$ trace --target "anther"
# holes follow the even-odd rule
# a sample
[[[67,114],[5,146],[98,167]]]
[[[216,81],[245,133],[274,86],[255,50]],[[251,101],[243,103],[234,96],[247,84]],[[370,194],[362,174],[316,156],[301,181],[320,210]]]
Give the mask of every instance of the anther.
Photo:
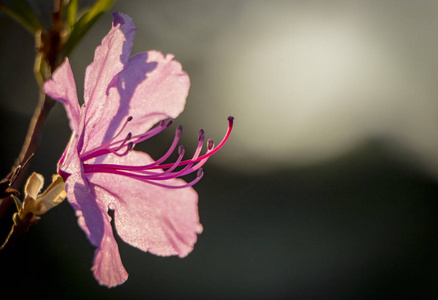
[[[183,129],[182,125],[179,125],[176,130],[178,136],[181,136],[182,134]]]
[[[198,133],[198,140],[200,140],[204,138],[204,130],[202,129],[200,129]]]
[[[207,148],[208,150],[212,150],[214,147],[214,141],[211,139],[210,138],[207,142]]]
[[[184,151],[184,146],[182,145],[181,144],[178,148],[178,155],[182,155],[180,154],[184,153],[185,149]]]

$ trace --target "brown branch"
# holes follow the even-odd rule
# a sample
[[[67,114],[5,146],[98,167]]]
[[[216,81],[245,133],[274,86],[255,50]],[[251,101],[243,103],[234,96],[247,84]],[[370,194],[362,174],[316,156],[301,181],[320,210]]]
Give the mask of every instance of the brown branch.
[[[36,70],[41,76],[42,81],[46,80],[50,77],[52,72],[58,67],[63,58],[60,50],[63,42],[61,37],[61,33],[64,25],[63,20],[63,9],[62,0],[54,0],[54,10],[52,14],[52,28],[48,31],[43,31],[36,35],[37,59],[41,59],[44,64],[45,61],[47,68],[44,70],[40,69]],[[48,114],[56,102],[45,95],[42,89],[42,82],[40,82],[40,89],[39,102],[30,123],[28,131],[20,153],[11,171],[2,182],[5,187],[7,187],[5,180],[8,180],[19,165],[28,160],[31,155],[36,152],[41,140],[43,130]],[[4,216],[13,202],[12,197],[7,197],[0,200],[0,219]],[[18,175],[14,182],[10,182],[10,186],[11,190],[18,189],[25,175],[29,165],[26,165]],[[11,235],[6,241],[2,248],[6,247],[9,240],[15,240],[15,236],[20,236],[22,232],[13,227],[11,231]]]
[[[0,251],[3,251],[11,249],[14,247],[16,242],[18,238],[27,232],[28,232],[30,226],[32,225],[31,220],[34,214],[30,213],[29,213],[25,216],[23,220],[19,218],[17,213],[15,213],[13,219],[14,219],[14,223],[7,237],[4,242],[0,248]]]
[[[55,101],[46,96],[44,93],[40,93],[39,103],[37,107],[31,120],[26,138],[19,156],[15,164],[14,169],[20,164],[25,161],[34,153],[35,153],[40,143],[43,130],[47,117],[50,111],[55,104]],[[23,170],[19,175],[12,186],[16,188],[20,185],[23,177],[27,170]]]
[[[44,93],[40,93],[39,103],[30,122],[29,129],[20,153],[10,174],[15,171],[18,165],[22,164],[25,161],[34,153],[35,153],[39,145],[41,138],[43,130],[44,125],[46,121],[48,115],[51,109],[54,105],[55,101],[47,97]],[[13,202],[11,197],[7,197],[0,200],[0,219],[5,214],[9,207]],[[26,173],[26,169],[29,168],[27,164],[14,181],[10,187],[18,189]]]

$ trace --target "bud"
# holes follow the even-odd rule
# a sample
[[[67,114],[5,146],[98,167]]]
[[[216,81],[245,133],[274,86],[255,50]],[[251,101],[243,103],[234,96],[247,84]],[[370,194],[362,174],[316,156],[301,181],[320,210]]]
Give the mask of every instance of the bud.
[[[41,194],[39,194],[44,184],[44,179],[42,175],[34,172],[28,179],[25,186],[25,197],[17,216],[14,218],[14,222],[27,220],[30,224],[34,224],[39,221],[41,215],[45,214],[47,211],[61,203],[66,198],[65,184],[60,175],[54,175],[50,186]]]

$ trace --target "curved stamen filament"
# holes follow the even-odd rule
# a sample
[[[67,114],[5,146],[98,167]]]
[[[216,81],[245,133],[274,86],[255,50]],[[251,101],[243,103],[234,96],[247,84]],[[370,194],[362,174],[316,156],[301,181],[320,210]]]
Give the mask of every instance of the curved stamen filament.
[[[88,173],[97,172],[101,168],[118,169],[122,169],[132,171],[140,171],[149,169],[153,166],[159,165],[167,159],[174,151],[177,145],[179,140],[182,133],[182,126],[178,126],[175,132],[175,136],[173,141],[170,147],[166,153],[159,159],[153,163],[147,165],[137,166],[121,166],[117,164],[95,164],[91,165],[87,164],[84,164],[84,171]]]
[[[144,182],[147,182],[154,185],[166,188],[175,189],[183,188],[187,187],[192,186],[201,180],[204,174],[202,168],[198,170],[197,176],[194,180],[190,182],[185,184],[186,185],[176,186],[168,185],[152,181],[147,180]]]
[[[124,156],[130,151],[133,149],[134,145],[132,142],[128,143],[127,148],[124,152],[120,153],[115,152],[117,151],[124,147],[125,146],[118,148],[120,149],[112,150],[110,149],[109,151],[114,154],[120,157]]]
[[[231,133],[233,126],[233,121],[234,119],[232,116],[228,117],[229,125],[227,132],[225,136],[218,146],[217,146],[209,152],[197,158],[196,161],[200,161],[206,158],[207,158],[217,152],[225,143],[229,137]],[[166,164],[168,165],[162,165],[158,166],[150,167],[150,169],[167,168],[171,166],[171,164]],[[189,164],[193,160],[186,160],[182,162],[181,161],[180,165]]]
[[[84,165],[84,172],[89,173],[102,172],[102,170],[108,171],[106,170],[121,171],[129,171],[135,173],[126,173],[129,174],[143,176],[144,179],[149,178],[154,178],[164,180],[174,178],[191,173],[198,168],[191,170],[192,165],[194,164],[202,149],[205,137],[203,130],[201,129],[198,135],[199,140],[197,148],[192,159],[192,163],[188,164],[181,170],[177,172],[171,173],[175,168],[181,165],[180,163],[184,154],[184,148],[182,147],[179,148],[179,156],[176,162],[171,165],[168,169],[161,173],[146,171],[150,168],[145,168],[145,166],[132,166],[110,165],[106,164],[94,165]]]
[[[165,176],[167,174],[163,173],[160,173],[159,176],[160,179],[163,180],[179,177],[193,172],[196,169],[192,170],[191,168],[195,162],[200,153],[202,149],[203,143],[205,138],[204,131],[201,129],[198,136],[199,140],[198,146],[191,161],[193,162],[189,164],[188,164],[181,170],[177,172],[171,173],[169,175]],[[182,164],[180,163],[177,165],[179,166]]]
[[[133,137],[131,132],[129,132],[126,138],[121,140],[114,141],[121,133],[125,129],[127,125],[133,118],[132,116],[129,116],[122,127],[118,132],[111,140],[96,148],[92,150],[81,155],[81,160],[86,161],[90,159],[110,153],[114,153],[124,147],[128,140],[132,140],[133,145],[150,138],[156,135],[165,129],[174,122],[171,120],[165,120],[161,121],[159,125],[143,134],[137,135]]]
[[[91,154],[96,152],[97,151],[108,148],[119,142],[120,142],[120,140],[117,142],[111,142],[113,141],[121,134],[126,127],[129,122],[132,121],[133,117],[131,116],[129,116],[119,131],[115,134],[113,138],[100,146],[88,152],[82,154],[81,157],[82,158],[86,157],[91,156]],[[84,160],[91,159],[89,158],[88,158]],[[96,156],[95,156],[93,157],[98,157]]]
[[[136,139],[134,142],[136,144],[148,139],[156,135],[161,132],[168,127],[173,124],[173,120],[162,120],[159,125],[143,134],[137,135],[131,138]]]
[[[98,148],[98,150],[94,150],[90,152],[86,155],[81,156],[81,160],[84,161],[100,156],[110,153],[117,154],[115,155],[121,156],[126,155],[129,151],[133,149],[134,145],[133,141],[128,143],[129,144],[125,144],[131,139],[132,134],[128,133],[127,135],[120,145],[114,148],[109,148],[111,147],[100,149],[101,147]],[[123,153],[125,154],[119,154],[116,152],[125,147],[127,147],[127,150]]]
[[[211,155],[218,151],[225,143],[229,137],[233,126],[233,117],[228,118],[229,124],[228,129],[222,141],[215,147],[214,143],[211,139],[207,141],[207,150],[205,154],[200,156],[205,138],[204,132],[201,128],[198,135],[198,145],[192,158],[184,161],[182,161],[185,152],[183,146],[179,147],[177,160],[173,163],[161,165],[174,151],[182,133],[182,127],[180,126],[176,129],[174,139],[168,151],[158,160],[150,164],[138,166],[131,166],[115,164],[84,164],[84,173],[109,173],[128,177],[162,187],[169,188],[181,188],[195,184],[202,178],[203,174],[202,167]],[[163,121],[156,127],[145,134],[132,137],[130,132],[125,139],[108,144],[106,148],[99,147],[85,156],[81,157],[82,161],[102,155],[112,153],[118,156],[124,156],[133,148],[135,144],[157,134],[169,126],[172,121]],[[198,170],[197,177],[191,182],[181,186],[174,186],[156,182],[157,181],[168,180],[187,175],[194,172]],[[122,153],[117,152],[126,146],[126,150]],[[175,171],[178,166],[185,166],[181,170]]]
[[[194,167],[189,170],[191,171],[188,171],[183,174],[182,174],[178,176],[183,176],[195,171],[202,167],[206,162],[208,160],[209,156],[207,156],[207,157],[203,159],[194,165]],[[207,143],[208,146],[207,147],[208,149],[205,155],[209,154],[213,149],[214,148],[214,144],[213,140],[209,139]]]
[[[180,186],[176,186],[168,185],[156,182],[154,181],[157,180],[161,180],[172,179],[176,177],[173,177],[164,179],[159,177],[157,178],[153,176],[148,177],[148,176],[130,173],[128,172],[118,170],[102,169],[98,172],[101,173],[109,173],[117,175],[125,176],[130,178],[155,185],[162,187],[171,188],[182,188],[196,184],[203,176],[203,172],[202,168],[198,170],[197,176],[194,180],[190,182]]]

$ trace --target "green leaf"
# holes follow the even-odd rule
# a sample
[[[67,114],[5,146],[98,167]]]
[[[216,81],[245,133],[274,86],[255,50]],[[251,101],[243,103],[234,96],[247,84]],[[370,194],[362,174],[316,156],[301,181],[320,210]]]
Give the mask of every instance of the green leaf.
[[[39,20],[34,13],[31,8],[25,0],[0,0],[0,10],[4,12],[13,18],[19,23],[24,26],[27,30],[34,34],[38,31],[42,29],[42,26]]]
[[[74,27],[76,19],[77,12],[78,10],[78,0],[70,0],[66,7],[66,17],[67,23],[70,29],[70,30]]]
[[[93,7],[80,17],[76,23],[75,23],[70,35],[64,47],[63,52],[64,56],[68,56],[76,45],[94,24],[98,20],[100,16],[110,8],[115,1],[116,0],[98,0],[93,6]]]

